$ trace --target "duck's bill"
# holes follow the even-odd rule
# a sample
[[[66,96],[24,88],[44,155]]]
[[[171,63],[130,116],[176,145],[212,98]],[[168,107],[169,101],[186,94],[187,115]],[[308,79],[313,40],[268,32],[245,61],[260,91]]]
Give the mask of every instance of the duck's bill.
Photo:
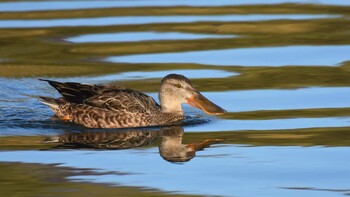
[[[199,93],[187,99],[187,104],[192,105],[190,106],[198,108],[204,111],[205,113],[213,115],[218,115],[226,113],[226,111],[220,107],[209,100]]]

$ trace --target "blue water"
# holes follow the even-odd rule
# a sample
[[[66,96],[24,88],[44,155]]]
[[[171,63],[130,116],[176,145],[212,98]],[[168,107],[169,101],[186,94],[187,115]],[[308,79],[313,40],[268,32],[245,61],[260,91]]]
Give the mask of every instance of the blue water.
[[[79,26],[97,26],[120,25],[130,25],[153,24],[176,23],[204,22],[217,22],[252,21],[281,20],[285,19],[290,20],[320,19],[329,18],[338,18],[342,16],[336,15],[331,15],[323,14],[319,15],[315,14],[314,15],[308,14],[255,14],[253,15],[223,15],[201,16],[184,16],[180,15],[166,16],[127,16],[111,17],[89,18],[54,19],[28,20],[0,20],[0,28],[25,28],[42,27]]]
[[[323,46],[290,46],[270,47],[248,48],[228,49],[212,50],[181,52],[137,55],[117,56],[106,58],[106,61],[115,62],[138,63],[192,63],[208,65],[233,66],[314,66],[339,66],[342,62],[350,60],[350,45],[331,45],[329,46],[325,45]]]
[[[220,38],[232,38],[237,36],[231,35],[224,35],[202,34],[193,34],[189,33],[171,32],[125,32],[121,33],[120,32],[116,33],[110,33],[94,34],[82,35],[65,39],[67,41],[78,43],[104,42],[138,42],[143,41],[166,40],[191,40],[197,39]]]
[[[268,4],[294,3],[315,4],[338,5],[350,5],[350,1],[346,0],[282,0],[271,0],[267,1],[249,0],[221,0],[217,1],[207,0],[193,0],[189,1],[183,0],[169,0],[165,1],[157,0],[140,0],[136,1],[116,0],[92,0],[88,1],[84,0],[80,1],[53,1],[39,1],[17,2],[4,2],[0,3],[0,11],[9,11],[9,12],[49,10],[58,10],[81,9],[95,8],[128,7],[161,7],[184,6],[218,6],[241,5]]]
[[[210,121],[210,124],[201,124],[188,127],[187,132],[203,132],[226,131],[239,131],[262,130],[260,131],[269,130],[281,130],[298,129],[317,128],[321,128],[346,127],[350,127],[350,117],[331,117],[327,118],[297,118],[283,119],[261,120],[221,120],[219,119]]]
[[[70,180],[79,182],[84,181],[128,186],[130,185],[158,189],[162,191],[179,193],[192,194],[230,196],[340,196],[349,191],[350,173],[348,154],[350,147],[329,148],[323,147],[249,147],[230,145],[215,145],[211,148],[196,153],[196,157],[184,165],[176,165],[163,160],[158,154],[158,148],[151,148],[114,151],[83,151],[79,150],[57,151],[0,151],[0,161],[51,164],[60,164],[59,166],[94,169],[98,172],[112,172],[131,173],[124,175],[118,175],[110,173],[106,175],[93,175],[71,176]],[[307,190],[289,188],[299,188],[311,188]]]
[[[350,106],[350,87],[307,87],[309,88],[289,89],[279,89],[249,90],[214,92],[208,92],[204,93],[209,99],[214,100],[218,99],[223,108],[227,109],[229,111],[244,111],[267,110],[276,110],[318,108],[344,108]]]

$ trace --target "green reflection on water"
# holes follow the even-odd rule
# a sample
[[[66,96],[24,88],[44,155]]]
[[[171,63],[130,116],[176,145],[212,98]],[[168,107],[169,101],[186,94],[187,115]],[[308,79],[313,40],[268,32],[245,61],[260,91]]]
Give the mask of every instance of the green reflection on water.
[[[299,129],[277,130],[242,131],[208,132],[201,132],[185,133],[183,137],[183,143],[187,144],[196,143],[210,139],[224,139],[223,144],[241,144],[255,146],[350,146],[350,127],[337,127],[335,128],[313,128]],[[1,140],[0,149],[7,150],[15,150],[48,149],[54,148],[58,144],[44,143],[47,138],[46,136],[12,136],[10,137],[0,137]],[[148,146],[157,146],[157,143],[153,143]]]
[[[219,6],[214,9],[210,7],[189,7],[185,6],[167,7],[162,7],[161,9],[158,7],[142,7],[120,8],[85,9],[81,9],[72,11],[63,10],[49,11],[40,11],[16,12],[0,12],[0,19],[45,19],[68,18],[76,18],[85,17],[89,18],[107,16],[137,16],[180,15],[205,15],[236,14],[336,14],[349,15],[350,11],[349,7],[338,6],[322,5],[298,4],[284,3],[286,4],[272,5],[250,5],[228,6]],[[7,0],[0,0],[0,1],[9,1]]]
[[[62,196],[66,197],[93,196],[125,196],[129,197],[138,196],[144,197],[157,196],[189,196],[191,195],[168,194],[153,190],[133,187],[110,186],[103,184],[96,184],[80,182],[69,182],[66,178],[70,176],[96,174],[88,169],[73,169],[65,167],[60,167],[53,165],[25,164],[20,163],[0,163],[0,190],[3,196]]]
[[[10,29],[0,28],[0,41],[2,45],[0,49],[0,77],[80,76],[133,71],[150,71],[188,69],[220,69],[226,71],[237,72],[241,75],[225,78],[192,79],[193,83],[202,91],[222,91],[246,89],[285,88],[294,88],[310,86],[350,86],[350,62],[344,62],[341,66],[333,67],[316,67],[298,66],[276,67],[261,67],[215,66],[192,64],[131,64],[100,62],[99,59],[114,55],[122,55],[199,50],[294,45],[325,45],[350,44],[349,28],[350,22],[347,18],[350,12],[350,7],[342,6],[283,4],[277,5],[254,5],[217,7],[213,9],[209,7],[119,8],[44,11],[22,12],[0,12],[0,19],[40,19],[81,18],[115,16],[149,16],[172,15],[251,14],[331,14],[344,16],[338,18],[306,20],[281,20],[250,22],[208,22],[136,25],[93,27],[70,27]],[[183,41],[155,41],[124,43],[65,43],[62,38],[84,34],[116,32],[129,32],[131,31],[147,31],[205,33],[241,35],[235,38],[190,40]],[[312,117],[350,116],[349,108],[338,109],[315,109],[295,110],[261,111],[230,113],[221,117],[227,119],[262,119]],[[43,148],[47,146],[39,143],[37,137],[1,137],[5,142],[0,147],[13,149],[22,148]],[[142,91],[157,91],[159,87],[159,79],[149,79],[141,81],[122,81],[117,84]],[[254,140],[250,142],[236,141],[234,143],[242,143],[255,144]],[[265,131],[278,135],[282,132],[270,131]],[[282,133],[292,132],[289,130]],[[311,141],[314,145],[319,144]]]
[[[126,15],[170,15],[179,14],[183,15],[190,14],[194,15],[227,14],[257,14],[261,13],[278,14],[333,14],[345,16],[340,18],[307,20],[282,20],[251,22],[205,22],[169,24],[158,24],[115,26],[95,27],[69,27],[13,29],[0,29],[0,40],[3,47],[0,48],[1,59],[5,61],[0,62],[0,76],[10,77],[37,76],[58,76],[89,75],[133,71],[146,71],[172,69],[190,69],[204,67],[203,65],[194,65],[182,64],[178,65],[166,64],[116,64],[96,61],[111,55],[122,55],[169,52],[252,47],[296,45],[323,45],[350,44],[350,38],[348,30],[350,21],[345,17],[349,12],[350,7],[317,5],[282,4],[278,5],[219,7],[214,9],[202,7],[134,8],[93,9],[69,11],[9,12],[0,13],[0,19],[36,19],[74,17],[78,18]],[[298,82],[297,86],[320,85],[349,85],[349,79],[347,65],[342,68],[309,68],[289,67],[288,70],[277,68],[220,68],[224,70],[242,71],[244,75],[233,81],[224,81],[217,83],[219,87],[226,87],[233,82],[239,85],[249,84],[253,81],[265,81],[265,87],[287,87],[279,84],[284,81],[287,72],[290,79],[288,87]],[[227,34],[241,35],[237,38],[191,40],[183,41],[153,41],[130,43],[86,43],[76,44],[62,42],[61,38],[84,34],[116,32],[128,32],[131,31],[152,31]],[[327,79],[323,79],[324,74],[328,74]],[[254,86],[250,88],[260,88]]]

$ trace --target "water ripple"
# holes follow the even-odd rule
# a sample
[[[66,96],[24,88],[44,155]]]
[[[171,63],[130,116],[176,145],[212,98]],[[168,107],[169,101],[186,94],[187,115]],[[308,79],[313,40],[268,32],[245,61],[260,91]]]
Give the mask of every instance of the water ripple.
[[[350,50],[350,45],[333,45],[327,46],[293,46],[271,47],[244,48],[234,49],[210,50],[200,51],[180,52],[170,53],[148,54],[136,55],[116,56],[107,58],[106,61],[115,62],[140,63],[191,63],[207,65],[234,66],[315,66],[337,66],[343,62],[350,60],[349,52]]]
[[[179,15],[165,16],[136,16],[114,17],[86,18],[59,19],[37,20],[0,20],[0,28],[22,28],[45,27],[74,26],[72,27],[81,26],[97,26],[120,25],[134,25],[149,24],[180,23],[203,22],[216,21],[223,22],[246,21],[255,21],[278,20],[302,20],[311,19],[334,18],[338,18],[342,16],[338,15],[316,14],[313,15],[308,14],[257,14],[253,15],[223,15],[201,16],[185,16]]]
[[[20,2],[4,2],[0,3],[0,11],[15,12],[25,11],[54,10],[84,9],[93,8],[97,9],[98,8],[125,7],[162,7],[185,6],[220,6],[241,5],[264,4],[298,3],[316,4],[337,5],[350,5],[350,2],[345,0],[316,0],[318,1],[310,0],[271,0],[267,1],[249,0],[234,0],[236,1],[228,0],[213,1],[211,0],[193,0],[189,1],[185,0],[178,0],[156,1],[152,0],[132,1],[119,0],[115,1],[98,0],[83,1],[57,1],[42,1],[38,2],[34,1]]]
[[[124,32],[120,33],[119,31],[115,33],[109,33],[91,34],[81,35],[74,37],[67,38],[64,40],[71,42],[79,43],[110,42],[138,42],[143,41],[166,40],[191,40],[197,39],[220,38],[232,38],[238,36],[232,35],[225,35],[203,34],[194,34],[190,33],[172,32]]]

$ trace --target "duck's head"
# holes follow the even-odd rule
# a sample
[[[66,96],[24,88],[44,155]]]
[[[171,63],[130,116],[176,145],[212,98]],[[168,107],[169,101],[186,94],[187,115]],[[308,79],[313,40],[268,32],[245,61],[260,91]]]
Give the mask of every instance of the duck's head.
[[[225,113],[226,111],[206,98],[192,86],[192,84],[190,80],[182,75],[174,74],[170,74],[163,78],[161,84],[159,96],[160,101],[163,112],[178,113],[182,113],[181,103],[186,103],[194,107],[198,108],[202,110],[208,114],[217,115]]]

